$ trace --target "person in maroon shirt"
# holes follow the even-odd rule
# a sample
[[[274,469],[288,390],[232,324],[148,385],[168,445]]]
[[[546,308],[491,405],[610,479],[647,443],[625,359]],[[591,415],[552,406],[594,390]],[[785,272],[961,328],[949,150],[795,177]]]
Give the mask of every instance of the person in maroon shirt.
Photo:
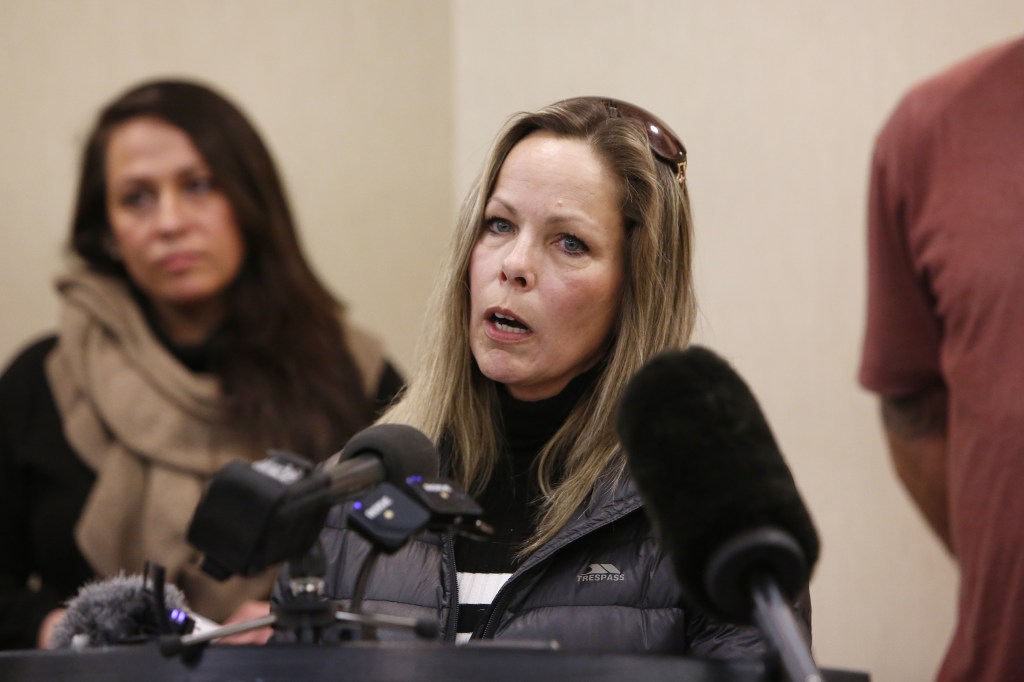
[[[1024,483],[1024,39],[984,51],[913,88],[899,104],[877,139],[870,184],[868,312],[860,376],[861,384],[880,395],[884,427],[897,474],[929,524],[960,565],[960,591],[957,627],[938,676],[943,682],[1023,679],[1024,669],[1024,497],[1019,490]]]

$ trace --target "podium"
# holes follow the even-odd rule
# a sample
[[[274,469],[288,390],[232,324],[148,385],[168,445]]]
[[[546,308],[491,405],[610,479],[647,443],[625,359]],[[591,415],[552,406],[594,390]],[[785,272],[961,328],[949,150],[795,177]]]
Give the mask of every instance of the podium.
[[[683,657],[569,652],[498,644],[458,646],[435,643],[354,643],[328,647],[308,645],[273,644],[265,646],[212,646],[193,652],[195,660],[164,656],[155,643],[76,651],[34,651],[0,652],[0,681],[45,680],[49,682],[112,682],[132,679],[150,682],[426,682],[454,681],[477,682],[624,682],[667,680],[674,682],[764,682],[778,679],[757,662],[712,662]],[[866,673],[824,669],[826,682],[870,682]]]

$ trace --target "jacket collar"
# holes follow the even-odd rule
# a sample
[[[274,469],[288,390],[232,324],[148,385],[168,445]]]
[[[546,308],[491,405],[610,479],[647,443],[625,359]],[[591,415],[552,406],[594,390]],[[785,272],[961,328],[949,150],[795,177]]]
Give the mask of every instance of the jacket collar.
[[[622,518],[642,508],[642,501],[633,480],[627,473],[620,480],[599,486],[579,510],[572,520],[563,527],[552,540],[528,557],[516,571],[515,576],[531,568],[565,546],[598,529]]]

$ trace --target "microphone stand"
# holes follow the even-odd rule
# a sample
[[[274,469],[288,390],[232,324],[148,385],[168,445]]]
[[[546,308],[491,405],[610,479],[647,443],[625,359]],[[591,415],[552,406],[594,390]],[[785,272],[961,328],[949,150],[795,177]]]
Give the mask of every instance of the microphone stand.
[[[166,655],[174,655],[217,639],[269,626],[278,631],[291,631],[298,642],[320,644],[332,627],[345,623],[360,625],[363,640],[376,640],[378,627],[411,630],[422,639],[436,639],[439,629],[436,620],[363,613],[362,607],[371,571],[382,553],[393,553],[424,528],[444,528],[478,539],[488,536],[494,531],[480,519],[482,510],[470,496],[446,479],[426,479],[417,475],[406,478],[406,492],[385,481],[353,503],[347,518],[348,526],[370,542],[370,550],[361,564],[349,612],[342,611],[336,603],[323,597],[326,562],[319,540],[312,541],[300,556],[288,560],[290,599],[272,605],[272,613],[246,622],[217,627],[203,633],[162,637],[160,650]],[[253,551],[261,560],[295,544],[293,539],[285,541],[275,536],[274,551],[267,550],[267,540],[251,539],[230,546],[232,551],[222,553],[220,562],[211,562],[208,554],[203,568],[223,578],[230,574],[220,564],[225,561],[228,567],[253,568]],[[317,524],[312,524],[306,508],[317,508],[319,497],[295,493],[304,503],[280,513],[281,521],[273,527],[278,531],[300,528],[302,536],[322,526],[321,512],[326,515],[326,508],[318,510]],[[244,481],[255,475],[251,468],[243,467],[235,474],[242,479],[226,478],[224,484],[240,485],[242,490],[249,490]],[[209,540],[200,531],[204,527],[193,519],[190,541],[194,530],[204,539]],[[290,463],[278,453],[278,467]]]
[[[792,535],[770,526],[763,526],[738,534],[718,547],[709,558],[705,571],[705,588],[713,604],[735,622],[756,624],[777,656],[789,682],[824,682],[824,678],[815,664],[808,645],[808,638],[802,626],[798,623],[786,596],[795,597],[807,584],[807,570],[803,551]]]
[[[438,626],[434,620],[343,611],[336,602],[323,598],[324,576],[324,561],[321,547],[318,542],[306,555],[288,562],[290,572],[289,589],[292,598],[284,602],[272,604],[271,614],[243,622],[220,626],[201,633],[165,636],[160,639],[160,650],[165,656],[184,655],[198,647],[215,640],[265,627],[272,627],[277,631],[290,631],[299,643],[321,644],[327,641],[327,635],[334,626],[347,623],[362,626],[365,639],[375,639],[376,628],[388,628],[410,630],[423,639],[437,638]],[[379,553],[375,549],[367,557],[359,574],[367,574]]]
[[[377,546],[370,546],[372,547],[362,563],[357,579],[351,603],[351,615],[356,616],[364,616],[362,605],[368,583],[370,573],[381,553]],[[362,632],[364,640],[376,640],[376,628],[368,624],[363,624]]]
[[[754,617],[759,628],[776,650],[781,664],[791,682],[825,682],[808,650],[804,633],[794,617],[792,609],[774,581],[759,576],[751,579],[751,594],[754,606]]]

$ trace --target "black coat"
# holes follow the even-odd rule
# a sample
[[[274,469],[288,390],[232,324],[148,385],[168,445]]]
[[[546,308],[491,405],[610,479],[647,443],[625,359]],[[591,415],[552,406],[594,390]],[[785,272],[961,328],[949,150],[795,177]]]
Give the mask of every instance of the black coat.
[[[486,621],[472,637],[535,642],[557,641],[562,649],[628,653],[650,652],[684,654],[713,658],[744,659],[761,658],[766,650],[757,630],[715,621],[685,602],[669,559],[655,540],[632,482],[626,479],[615,491],[605,490],[594,495],[588,506],[549,542],[524,561],[494,599]],[[428,533],[414,539],[393,555],[382,555],[371,572],[362,606],[365,612],[438,619],[442,639],[454,642],[458,615],[457,580],[452,538]],[[347,606],[354,593],[359,568],[370,548],[367,542],[345,526],[345,507],[333,509],[321,537],[328,562],[324,595]],[[404,631],[379,630],[381,639],[413,637]],[[286,571],[278,585],[278,597],[287,578]]]

